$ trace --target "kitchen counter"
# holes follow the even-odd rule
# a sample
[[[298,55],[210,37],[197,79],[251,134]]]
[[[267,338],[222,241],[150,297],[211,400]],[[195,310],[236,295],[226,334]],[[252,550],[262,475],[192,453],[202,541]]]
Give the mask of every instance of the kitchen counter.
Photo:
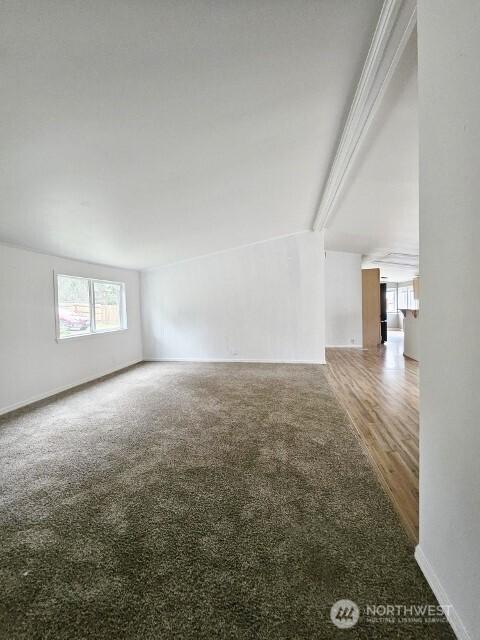
[[[407,309],[401,309],[404,316],[403,329],[404,327],[404,355],[417,361],[420,361],[420,314],[419,310]]]

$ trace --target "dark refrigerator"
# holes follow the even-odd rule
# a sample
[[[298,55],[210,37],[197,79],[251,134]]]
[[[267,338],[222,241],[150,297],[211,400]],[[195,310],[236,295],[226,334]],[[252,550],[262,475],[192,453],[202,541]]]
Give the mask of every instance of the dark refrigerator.
[[[380,310],[381,318],[380,316],[381,336],[381,341],[383,345],[387,340],[387,300],[386,302],[387,284],[382,282],[380,285]]]

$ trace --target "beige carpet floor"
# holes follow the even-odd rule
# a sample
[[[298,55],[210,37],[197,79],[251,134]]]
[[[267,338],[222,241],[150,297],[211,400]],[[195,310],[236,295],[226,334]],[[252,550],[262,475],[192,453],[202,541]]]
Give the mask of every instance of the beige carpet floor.
[[[446,622],[373,622],[363,614],[367,605],[436,603],[414,560],[412,548],[357,441],[356,436],[326,382],[321,366],[290,365],[146,363],[0,419],[0,638],[5,639],[195,639],[412,638],[440,640],[453,637]],[[330,620],[330,606],[340,598],[349,598],[360,606],[360,620],[354,628],[340,631]]]

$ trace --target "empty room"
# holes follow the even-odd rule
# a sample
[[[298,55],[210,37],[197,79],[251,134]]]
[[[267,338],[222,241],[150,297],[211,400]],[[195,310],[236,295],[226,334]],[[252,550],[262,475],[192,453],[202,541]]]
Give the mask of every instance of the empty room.
[[[0,638],[7,640],[385,639],[480,640],[477,613],[480,594],[480,357],[475,320],[480,314],[478,275],[480,131],[480,5],[472,0],[4,0],[0,8]]]

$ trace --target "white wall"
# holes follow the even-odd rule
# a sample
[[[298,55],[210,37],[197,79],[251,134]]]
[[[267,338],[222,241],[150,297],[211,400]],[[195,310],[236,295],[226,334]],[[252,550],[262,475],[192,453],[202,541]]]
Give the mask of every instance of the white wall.
[[[411,311],[407,311],[407,314],[403,321],[404,335],[404,355],[405,355],[417,361],[420,361],[420,336],[421,326],[420,313],[415,317]]]
[[[472,640],[480,638],[478,619],[480,591],[480,341],[478,332],[480,259],[478,244],[480,236],[480,94],[479,71],[480,47],[480,3],[476,0],[418,0],[420,125],[420,232],[422,288],[421,310],[420,457],[420,543],[417,556],[425,573],[442,597],[448,598],[455,608],[454,622],[459,636],[463,638],[460,621],[464,624]]]
[[[0,381],[0,413],[52,394],[58,391],[126,366],[142,359],[142,348],[139,294],[139,272],[112,268],[59,258],[0,245]],[[104,278],[125,282],[128,325],[127,331],[86,336],[60,342],[56,342],[54,303],[54,270],[73,275]]]
[[[145,358],[150,359],[295,361],[324,362],[324,265],[323,236],[306,231],[300,234],[242,247],[149,271],[142,272],[142,306]]]
[[[361,267],[361,255],[354,253],[327,251],[326,255],[325,274],[326,333],[326,346],[362,346],[362,290]]]
[[[403,325],[401,321],[402,314],[399,312],[387,312],[387,329],[391,329],[393,330],[398,329],[398,330],[402,329]]]

